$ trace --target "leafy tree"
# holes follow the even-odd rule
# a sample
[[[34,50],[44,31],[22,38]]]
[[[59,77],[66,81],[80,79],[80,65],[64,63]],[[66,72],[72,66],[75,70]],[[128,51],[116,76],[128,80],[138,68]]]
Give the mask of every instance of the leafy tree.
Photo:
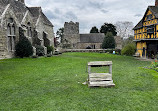
[[[104,23],[104,25],[102,25],[100,29],[100,33],[104,33],[106,36],[107,32],[112,32],[112,33],[115,37],[117,34],[116,28],[113,24],[109,23]]]
[[[113,35],[112,32],[107,32],[107,34],[106,34],[102,44],[102,48],[105,49],[111,48],[115,48],[115,40]]]
[[[91,28],[93,29],[90,30],[90,33],[99,33],[99,31],[97,27],[95,26]]]
[[[59,38],[61,41],[62,44],[63,42],[63,38],[64,32],[64,28],[62,27],[63,28],[59,28],[56,33],[58,39]]]
[[[24,33],[22,29],[19,29],[19,33],[20,37],[19,42],[16,44],[15,49],[16,51],[15,52],[16,56],[23,58],[24,57],[28,57],[33,55],[33,48],[30,42],[24,35]]]
[[[132,43],[127,44],[123,49],[122,48],[121,55],[131,56],[135,54],[136,48],[136,44],[134,42]]]

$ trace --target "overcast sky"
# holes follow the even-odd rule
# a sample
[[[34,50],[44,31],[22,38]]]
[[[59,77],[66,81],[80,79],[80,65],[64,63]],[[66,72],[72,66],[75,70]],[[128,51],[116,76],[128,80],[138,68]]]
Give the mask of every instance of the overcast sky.
[[[148,5],[153,5],[155,4],[155,0],[25,0],[27,6],[41,6],[43,11],[45,14],[53,24],[54,26],[54,33],[59,28],[64,26],[64,22],[74,21],[75,22],[79,22],[80,24],[80,33],[89,33],[90,30],[92,26],[97,26],[98,28],[106,22],[112,23],[114,24],[118,21],[130,21],[134,23],[134,25],[136,25],[142,17],[147,9]]]

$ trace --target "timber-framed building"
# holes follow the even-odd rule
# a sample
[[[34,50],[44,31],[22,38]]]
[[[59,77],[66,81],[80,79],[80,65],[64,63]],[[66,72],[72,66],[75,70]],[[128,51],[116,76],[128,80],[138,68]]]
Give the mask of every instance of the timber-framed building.
[[[140,57],[150,58],[154,58],[158,53],[158,0],[155,0],[155,6],[148,6],[148,7],[143,17],[137,25],[133,28],[134,32],[134,41],[136,41],[137,51],[136,53],[139,54]]]

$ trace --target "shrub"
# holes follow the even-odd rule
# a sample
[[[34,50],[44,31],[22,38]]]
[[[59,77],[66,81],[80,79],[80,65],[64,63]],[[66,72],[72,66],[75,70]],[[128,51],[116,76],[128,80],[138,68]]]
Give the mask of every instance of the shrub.
[[[52,46],[47,46],[47,54],[49,54],[54,51],[54,47]]]
[[[27,38],[23,36],[22,38],[21,36],[21,38],[17,44],[16,43],[15,49],[16,51],[15,52],[16,56],[23,58],[24,57],[28,57],[33,55],[33,48],[30,42]]]
[[[44,47],[43,47],[39,45],[37,45],[36,48],[36,55],[40,56],[44,56],[45,55],[44,51]]]
[[[110,32],[108,32],[105,36],[105,37],[102,44],[102,48],[105,49],[109,49],[107,48],[114,49],[115,47],[115,40],[113,34]]]
[[[151,67],[153,68],[157,68],[158,66],[158,62],[152,62]]]
[[[147,68],[152,69],[158,72],[158,61],[156,59],[154,63],[153,61],[152,64]]]
[[[136,50],[136,46],[135,43],[131,43],[127,45],[122,49],[121,54],[121,55],[132,56],[134,55]]]

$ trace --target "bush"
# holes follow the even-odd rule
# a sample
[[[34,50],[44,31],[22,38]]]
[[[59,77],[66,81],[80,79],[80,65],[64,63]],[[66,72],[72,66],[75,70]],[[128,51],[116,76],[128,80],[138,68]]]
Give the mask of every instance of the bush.
[[[102,44],[102,48],[105,49],[114,49],[115,47],[115,40],[113,34],[110,32],[108,32],[105,36],[105,37]]]
[[[158,62],[152,62],[151,67],[153,68],[157,68],[158,66]]]
[[[44,47],[43,47],[39,45],[37,45],[36,48],[36,55],[40,56],[44,56],[45,55],[44,51]]]
[[[53,46],[47,46],[47,54],[51,54],[51,51],[53,54],[54,48]]]
[[[136,50],[136,46],[135,43],[131,43],[127,45],[122,49],[121,54],[121,55],[132,56],[134,55]]]
[[[27,38],[23,36],[23,38],[22,36],[17,44],[16,43],[15,49],[16,51],[15,52],[16,56],[23,58],[24,57],[28,57],[33,55],[33,48],[30,42]]]
[[[152,64],[147,68],[152,69],[158,72],[158,62],[157,59],[154,63],[153,61]]]

